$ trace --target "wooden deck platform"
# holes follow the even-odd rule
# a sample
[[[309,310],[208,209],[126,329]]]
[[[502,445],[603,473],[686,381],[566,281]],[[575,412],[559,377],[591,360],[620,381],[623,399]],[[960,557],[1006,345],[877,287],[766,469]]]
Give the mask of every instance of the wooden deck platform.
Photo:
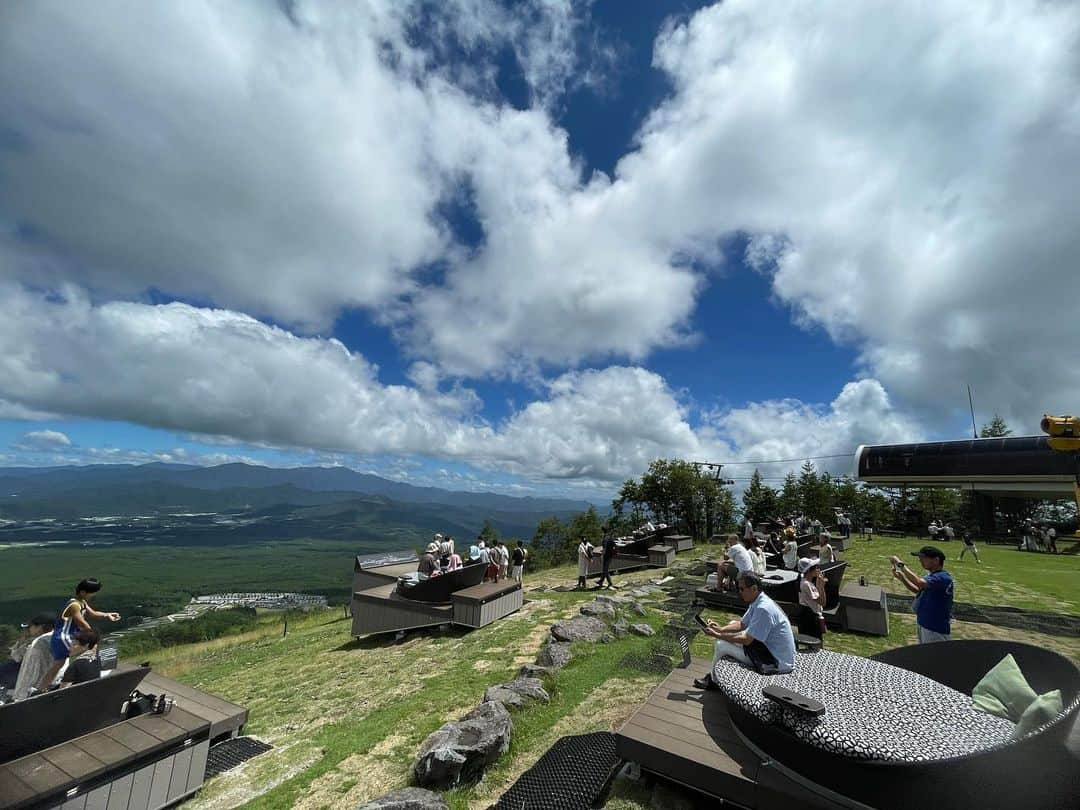
[[[710,660],[695,657],[686,669],[674,669],[616,734],[616,754],[621,759],[636,763],[645,771],[747,810],[789,810],[793,807],[834,810],[838,805],[806,792],[752,752],[742,741],[731,721],[724,698],[720,692],[699,690],[693,684],[693,679],[703,677],[710,669]]]
[[[692,679],[704,676],[709,669],[709,660],[694,658],[686,669],[676,669],[659,685],[617,733],[615,750],[621,759],[638,763],[644,770],[702,792],[748,808],[756,808],[756,778],[761,762],[740,741],[730,721],[723,698],[719,692],[699,690],[693,686]]]
[[[174,698],[175,707],[204,720],[210,725],[209,737],[212,741],[239,735],[248,719],[248,709],[218,697],[151,671],[144,678],[139,690],[148,694],[164,693]]]
[[[194,792],[203,782],[208,746],[209,724],[203,718],[175,707],[168,715],[143,715],[0,765],[0,808],[71,808],[75,809],[120,807],[143,810],[165,807]]]

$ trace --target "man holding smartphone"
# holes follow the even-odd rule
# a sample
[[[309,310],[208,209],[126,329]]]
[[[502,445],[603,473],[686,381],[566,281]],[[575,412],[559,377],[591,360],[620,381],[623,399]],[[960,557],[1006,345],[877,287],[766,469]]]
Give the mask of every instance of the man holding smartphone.
[[[925,577],[919,577],[909,569],[898,556],[892,556],[893,574],[908,590],[916,595],[913,606],[917,616],[918,643],[926,643],[949,640],[951,629],[951,612],[953,604],[954,584],[950,574],[944,570],[945,555],[938,547],[926,545],[911,554],[918,557],[922,568],[928,572]]]
[[[764,593],[760,577],[752,572],[739,574],[737,581],[739,596],[749,606],[743,617],[722,626],[712,620],[701,622],[705,634],[715,639],[713,665],[722,657],[729,657],[764,674],[778,674],[793,671],[795,656],[795,642],[789,619],[780,607]],[[695,679],[694,685],[701,689],[717,688],[711,672],[703,679]]]

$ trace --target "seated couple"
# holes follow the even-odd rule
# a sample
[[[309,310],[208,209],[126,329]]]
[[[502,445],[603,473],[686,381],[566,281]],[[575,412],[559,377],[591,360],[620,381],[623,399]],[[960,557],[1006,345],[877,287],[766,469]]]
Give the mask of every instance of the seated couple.
[[[712,672],[720,658],[729,657],[764,674],[778,674],[791,672],[794,667],[796,646],[790,622],[784,611],[763,591],[761,577],[751,572],[739,574],[737,585],[740,598],[749,605],[743,617],[722,626],[711,620],[705,623],[704,632],[715,639],[713,667],[705,678],[695,679],[694,684],[699,689],[717,688]]]

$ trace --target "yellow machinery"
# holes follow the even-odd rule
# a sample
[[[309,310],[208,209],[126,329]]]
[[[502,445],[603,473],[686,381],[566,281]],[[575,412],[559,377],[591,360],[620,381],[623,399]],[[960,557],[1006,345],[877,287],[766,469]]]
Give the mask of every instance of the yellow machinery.
[[[1072,416],[1058,416],[1044,415],[1040,425],[1041,429],[1050,437],[1048,443],[1053,450],[1069,453],[1075,458],[1076,469],[1074,484],[1074,496],[1076,501],[1078,514],[1080,520],[1080,418]],[[1080,537],[1080,526],[1075,534]]]

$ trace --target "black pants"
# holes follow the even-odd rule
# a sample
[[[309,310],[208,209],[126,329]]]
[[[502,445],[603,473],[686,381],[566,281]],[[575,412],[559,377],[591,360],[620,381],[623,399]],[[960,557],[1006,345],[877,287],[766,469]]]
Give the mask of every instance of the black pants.
[[[606,579],[607,584],[613,586],[613,583],[611,578],[609,569],[610,563],[610,559],[605,558],[603,561],[603,565],[601,575],[598,581],[598,587],[603,585]]]
[[[803,604],[797,618],[798,633],[818,638],[822,638],[825,631],[823,626],[824,620]]]

